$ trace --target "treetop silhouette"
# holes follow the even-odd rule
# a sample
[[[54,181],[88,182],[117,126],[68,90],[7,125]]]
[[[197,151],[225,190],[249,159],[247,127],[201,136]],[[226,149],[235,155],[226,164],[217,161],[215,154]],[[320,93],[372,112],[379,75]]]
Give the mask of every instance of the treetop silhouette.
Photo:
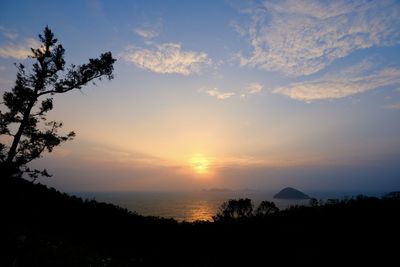
[[[31,48],[32,54],[30,58],[36,61],[28,71],[23,64],[16,64],[18,71],[15,84],[11,91],[3,93],[3,101],[0,113],[0,167],[1,173],[8,177],[19,176],[26,172],[33,179],[43,176],[50,176],[46,170],[33,170],[26,166],[31,161],[40,157],[45,150],[52,152],[53,148],[74,137],[76,133],[72,131],[65,135],[58,134],[59,129],[63,126],[61,122],[51,121],[46,121],[46,113],[53,109],[53,95],[65,93],[75,89],[80,89],[85,85],[96,80],[100,80],[104,77],[109,80],[113,79],[113,65],[116,61],[110,52],[103,53],[98,58],[90,59],[88,63],[77,66],[73,64],[65,70],[64,49],[55,37],[51,30],[46,26],[43,33],[38,36],[41,43],[40,48]],[[6,111],[2,110],[5,105]]]

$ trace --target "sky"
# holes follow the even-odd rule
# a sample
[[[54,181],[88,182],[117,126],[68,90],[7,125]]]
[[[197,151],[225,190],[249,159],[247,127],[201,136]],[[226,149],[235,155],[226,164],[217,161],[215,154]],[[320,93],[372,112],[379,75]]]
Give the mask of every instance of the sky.
[[[12,89],[17,71],[13,63],[32,64],[29,47],[38,47],[38,35],[48,25],[66,50],[65,57],[67,64],[81,64],[110,50],[116,59],[114,79],[87,86],[82,90],[56,96],[49,118],[63,122],[65,132],[73,130],[78,134],[75,139],[57,148],[32,164],[36,167],[44,167],[55,176],[39,180],[62,191],[187,191],[218,187],[237,189],[275,190],[288,186],[306,190],[375,192],[400,190],[400,19],[400,1],[301,1],[297,0],[279,1],[102,1],[98,0],[76,1],[35,1],[5,0],[0,2],[0,93]]]

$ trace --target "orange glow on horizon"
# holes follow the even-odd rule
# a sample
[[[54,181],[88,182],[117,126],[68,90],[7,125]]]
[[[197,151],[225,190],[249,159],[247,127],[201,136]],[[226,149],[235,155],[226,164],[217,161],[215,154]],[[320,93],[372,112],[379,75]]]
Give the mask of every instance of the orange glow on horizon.
[[[195,154],[188,160],[189,165],[196,174],[200,174],[201,175],[206,174],[209,172],[209,168],[211,163],[209,159],[207,157],[202,154]]]

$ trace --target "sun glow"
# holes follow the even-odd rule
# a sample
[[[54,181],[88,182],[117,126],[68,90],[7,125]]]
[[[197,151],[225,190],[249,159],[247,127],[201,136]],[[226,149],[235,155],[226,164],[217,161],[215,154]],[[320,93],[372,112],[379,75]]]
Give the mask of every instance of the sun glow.
[[[210,164],[210,160],[202,154],[195,154],[190,158],[188,162],[191,168],[198,174],[207,174],[209,170]]]

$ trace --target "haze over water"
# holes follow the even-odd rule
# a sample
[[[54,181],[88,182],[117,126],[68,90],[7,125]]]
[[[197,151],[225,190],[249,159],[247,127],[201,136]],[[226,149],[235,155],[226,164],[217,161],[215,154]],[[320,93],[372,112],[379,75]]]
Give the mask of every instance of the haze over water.
[[[81,197],[114,204],[146,216],[158,216],[168,218],[173,218],[179,221],[186,221],[190,222],[198,220],[204,221],[207,220],[212,221],[212,217],[217,213],[222,203],[230,199],[245,198],[251,198],[255,209],[259,203],[264,200],[272,201],[281,209],[287,208],[291,205],[307,205],[309,200],[293,200],[273,199],[273,195],[278,192],[266,191],[242,191],[220,192],[212,192],[194,191],[192,192],[90,192],[72,193],[75,195]],[[355,196],[358,192],[313,192],[309,195],[318,199],[325,200],[331,198],[342,198],[348,196]],[[380,194],[369,194],[379,196]]]

